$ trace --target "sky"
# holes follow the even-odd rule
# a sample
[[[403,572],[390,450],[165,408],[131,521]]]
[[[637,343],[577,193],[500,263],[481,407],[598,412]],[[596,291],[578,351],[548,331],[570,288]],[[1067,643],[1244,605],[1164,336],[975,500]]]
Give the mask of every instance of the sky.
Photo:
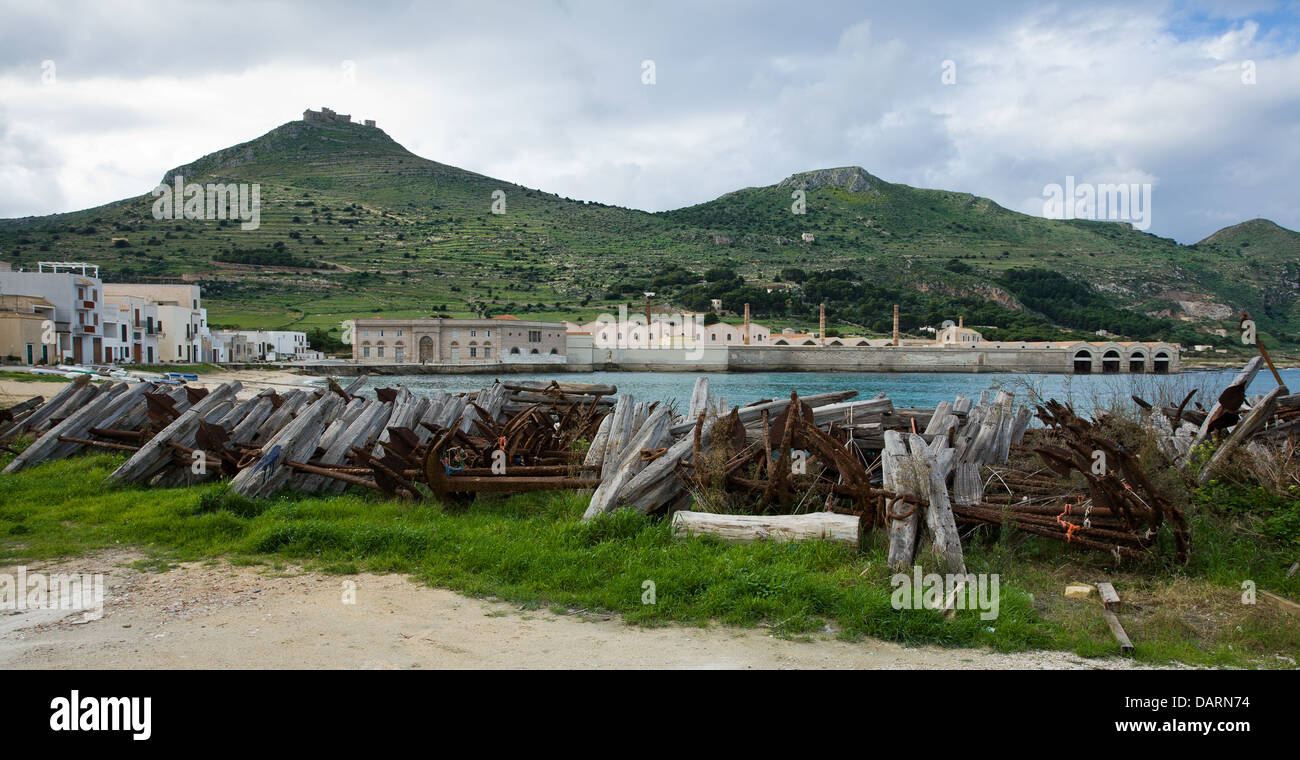
[[[1048,185],[1127,183],[1151,186],[1150,232],[1190,244],[1226,226],[1261,216],[1300,230],[1300,0],[1058,2],[1000,0],[941,2],[809,2],[504,0],[455,2],[57,2],[0,0],[0,218],[80,210],[150,191],[168,169],[252,138],[322,105],[369,120],[419,156],[561,195],[653,211],[701,203],[738,188],[773,184],[795,172],[856,164],[884,181],[973,193],[1026,213],[1043,215]]]

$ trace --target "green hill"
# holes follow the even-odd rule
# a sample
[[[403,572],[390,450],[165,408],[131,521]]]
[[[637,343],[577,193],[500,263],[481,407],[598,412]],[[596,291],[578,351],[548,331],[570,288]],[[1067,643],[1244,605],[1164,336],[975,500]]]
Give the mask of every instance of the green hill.
[[[1101,328],[1129,337],[1216,342],[1205,330],[1232,327],[1236,309],[1249,309],[1272,340],[1294,345],[1300,332],[1300,235],[1261,219],[1235,226],[1188,247],[1120,223],[1049,220],[1014,212],[978,196],[888,183],[855,166],[797,174],[769,187],[743,189],[696,206],[656,214],[560,197],[415,156],[374,126],[294,120],[261,136],[164,173],[162,181],[258,183],[261,191],[261,226],[241,231],[238,220],[154,219],[150,194],[79,212],[0,221],[0,260],[26,267],[41,259],[100,263],[105,280],[136,281],[185,277],[203,285],[212,325],[302,329],[333,328],[349,317],[488,314],[587,319],[654,291],[656,301],[706,309],[712,297],[737,311],[749,301],[755,318],[803,327],[815,324],[818,303],[827,302],[832,323],[841,332],[888,331],[895,303],[900,303],[906,330],[961,315],[996,338],[1055,337],[1062,328],[1083,336]],[[806,214],[791,212],[793,191],[806,193]],[[504,192],[506,214],[491,213],[496,192]]]

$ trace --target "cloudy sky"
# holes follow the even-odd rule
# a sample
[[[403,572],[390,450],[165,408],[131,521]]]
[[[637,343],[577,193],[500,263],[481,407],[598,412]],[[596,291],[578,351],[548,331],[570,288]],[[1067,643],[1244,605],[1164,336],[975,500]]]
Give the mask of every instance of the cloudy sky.
[[[1300,230],[1300,0],[1184,0],[1177,2],[1059,2],[1004,0],[936,2],[804,2],[511,0],[424,3],[56,2],[0,0],[0,218],[76,210],[149,191],[167,169],[251,138],[323,104],[378,125],[420,156],[563,195],[656,211],[701,202],[740,187],[771,184],[796,171],[856,164],[887,181],[976,193],[1020,211],[1042,215],[1047,184],[1133,182],[1153,185],[1152,232],[1190,244],[1226,225],[1261,216]]]

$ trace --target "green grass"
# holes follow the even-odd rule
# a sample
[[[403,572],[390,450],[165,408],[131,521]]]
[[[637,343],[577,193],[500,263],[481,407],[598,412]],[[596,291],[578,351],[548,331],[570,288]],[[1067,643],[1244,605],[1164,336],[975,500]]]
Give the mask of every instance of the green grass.
[[[989,647],[1002,651],[1042,648],[1068,649],[1086,656],[1114,654],[1116,648],[1095,601],[1064,600],[1061,589],[1070,581],[1112,579],[1130,607],[1123,617],[1142,661],[1268,667],[1286,665],[1272,655],[1300,656],[1295,622],[1262,603],[1250,608],[1235,602],[1244,577],[1271,591],[1297,595],[1300,579],[1285,579],[1289,550],[1236,534],[1208,517],[1198,521],[1192,564],[1185,568],[1169,567],[1158,558],[1116,571],[1107,557],[1073,552],[1057,544],[1009,532],[967,542],[968,571],[1001,574],[1000,617],[981,621],[975,611],[962,611],[950,622],[934,611],[894,611],[882,537],[877,535],[863,553],[822,541],[787,544],[726,544],[710,538],[674,539],[665,521],[624,512],[583,524],[586,493],[537,493],[476,501],[463,511],[448,513],[431,503],[409,504],[366,493],[327,497],[286,496],[256,501],[229,495],[220,484],[169,490],[102,486],[104,477],[123,460],[119,455],[92,455],[48,464],[0,480],[0,562],[61,558],[130,545],[146,552],[153,566],[223,557],[235,562],[300,563],[327,572],[401,572],[469,595],[497,597],[527,607],[621,614],[628,623],[763,626],[782,636],[799,637],[831,627],[847,640],[869,635],[897,642]],[[642,604],[643,582],[655,583],[657,604]]]
[[[41,374],[19,371],[0,371],[0,380],[6,380],[20,382],[72,382],[71,378],[64,377],[63,375],[47,374]]]
[[[196,364],[135,364],[121,365],[121,369],[161,373],[176,372],[193,373],[197,374],[219,372],[224,369],[216,365],[205,363]]]

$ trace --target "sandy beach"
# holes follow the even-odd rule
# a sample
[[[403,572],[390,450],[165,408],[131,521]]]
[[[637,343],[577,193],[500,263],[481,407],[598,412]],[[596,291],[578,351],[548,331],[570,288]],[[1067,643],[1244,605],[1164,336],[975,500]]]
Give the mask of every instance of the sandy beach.
[[[228,382],[238,380],[244,386],[238,397],[246,398],[269,388],[283,391],[295,388],[317,387],[324,384],[324,378],[297,374],[284,370],[267,369],[263,370],[224,370],[219,372],[200,374],[200,380],[194,385],[211,389]],[[48,399],[54,396],[65,386],[65,382],[44,380],[28,381],[0,379],[0,406],[8,406],[38,395]]]

